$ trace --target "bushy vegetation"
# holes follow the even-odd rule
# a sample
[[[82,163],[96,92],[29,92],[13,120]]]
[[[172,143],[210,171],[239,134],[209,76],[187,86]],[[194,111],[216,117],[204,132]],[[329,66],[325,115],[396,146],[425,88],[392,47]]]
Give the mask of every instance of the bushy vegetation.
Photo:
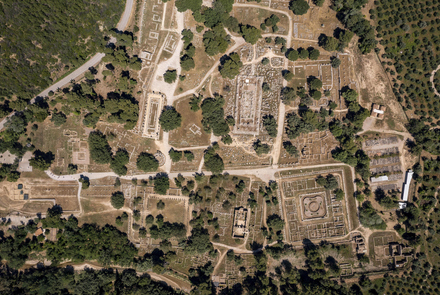
[[[359,218],[362,225],[369,228],[375,229],[379,229],[383,230],[386,229],[386,224],[376,211],[372,206],[371,202],[367,201],[365,201],[359,209]]]
[[[293,112],[287,115],[287,125],[286,132],[289,139],[293,139],[297,138],[300,134],[307,133],[317,130],[324,130],[328,128],[328,124],[322,116],[320,116],[311,109],[306,109],[299,112],[299,116]]]
[[[205,132],[209,133],[212,131],[215,136],[221,136],[229,134],[229,126],[226,121],[223,108],[225,101],[223,97],[219,95],[217,95],[212,98],[208,98],[204,99],[201,105],[203,119],[202,120],[202,124]]]
[[[439,54],[439,48],[440,37],[438,27],[440,23],[439,16],[439,7],[437,1],[414,1],[404,2],[400,0],[392,1],[376,1],[374,9],[370,10],[371,17],[376,20],[376,33],[385,52],[380,55],[382,64],[391,77],[394,95],[403,106],[405,111],[414,112],[422,122],[429,123],[436,125],[433,119],[440,120],[440,107],[439,102],[432,89],[430,79],[430,74],[440,63]],[[435,86],[439,85],[438,75],[434,80]]]
[[[106,164],[111,162],[112,156],[111,148],[107,141],[106,137],[102,133],[98,131],[94,131],[89,134],[88,141],[90,153],[90,158],[94,161],[99,164]]]
[[[28,1],[19,5],[13,0],[2,1],[0,32],[2,31],[1,51],[7,58],[0,59],[0,68],[4,70],[0,85],[0,92],[2,97],[10,98],[14,95],[28,99],[54,82],[51,72],[59,73],[63,71],[69,71],[81,65],[93,54],[102,49],[102,42],[105,32],[115,27],[122,14],[124,3],[116,0],[98,0],[92,5],[85,1],[76,0],[70,1],[68,6],[56,0],[48,0],[44,2]]]
[[[240,70],[240,69],[243,65],[243,63],[241,62],[239,54],[238,54],[234,52],[227,57],[223,59],[222,58],[221,64],[219,68],[220,73],[223,78],[233,79],[239,74]]]
[[[278,125],[276,120],[272,115],[268,115],[264,117],[263,118],[263,125],[270,136],[274,138],[277,136],[277,129]]]
[[[159,122],[161,126],[165,132],[168,132],[177,128],[180,127],[182,119],[180,113],[177,112],[175,108],[170,106],[165,106],[160,116],[159,121]]]
[[[211,171],[214,174],[220,174],[224,169],[224,164],[222,158],[216,153],[214,148],[213,147],[209,147],[205,152],[204,157],[204,164],[207,170]]]
[[[143,152],[138,156],[137,160],[136,165],[138,169],[147,172],[152,172],[157,170],[159,166],[159,162],[158,161],[154,156],[153,154]]]
[[[374,29],[368,20],[364,18],[364,16],[361,12],[361,7],[368,2],[367,0],[351,1],[339,0],[335,0],[331,6],[331,8],[337,12],[337,16],[339,20],[343,23],[345,27],[354,33],[359,37],[358,46],[362,53],[369,53],[376,45],[375,34]]]

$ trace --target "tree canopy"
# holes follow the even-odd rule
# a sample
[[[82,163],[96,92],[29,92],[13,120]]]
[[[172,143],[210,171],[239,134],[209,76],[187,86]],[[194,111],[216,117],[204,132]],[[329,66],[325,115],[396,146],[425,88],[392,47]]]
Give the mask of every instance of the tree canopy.
[[[165,132],[168,132],[179,127],[180,127],[182,119],[181,115],[177,112],[175,108],[170,106],[165,106],[160,116],[159,121],[159,122],[161,126]]]
[[[157,170],[159,166],[159,162],[158,161],[154,156],[155,155],[146,152],[142,152],[138,157],[136,163],[137,168],[143,171],[148,172],[152,172]]]
[[[310,7],[306,1],[304,0],[293,0],[290,2],[289,9],[296,15],[305,15]]]
[[[92,160],[99,164],[106,164],[111,162],[112,156],[111,148],[110,147],[105,136],[99,131],[94,131],[89,134],[88,141],[90,153],[90,156]]]
[[[122,192],[118,191],[119,192],[114,192],[111,197],[111,202],[112,206],[116,209],[119,209],[123,207],[125,202],[124,195]]]

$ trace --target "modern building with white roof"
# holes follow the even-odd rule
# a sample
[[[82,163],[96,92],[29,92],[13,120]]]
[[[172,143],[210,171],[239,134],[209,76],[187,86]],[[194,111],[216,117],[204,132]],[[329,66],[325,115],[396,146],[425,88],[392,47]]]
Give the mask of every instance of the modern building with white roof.
[[[406,174],[406,179],[403,187],[402,196],[402,200],[403,202],[407,202],[408,201],[408,197],[410,185],[414,173],[412,170],[408,170]]]

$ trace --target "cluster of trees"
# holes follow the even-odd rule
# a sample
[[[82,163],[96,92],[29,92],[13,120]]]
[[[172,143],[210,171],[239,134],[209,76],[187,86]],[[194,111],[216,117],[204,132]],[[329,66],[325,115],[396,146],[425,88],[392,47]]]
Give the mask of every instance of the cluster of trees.
[[[168,132],[175,129],[180,127],[181,125],[182,118],[180,114],[181,113],[178,113],[174,107],[170,106],[165,106],[159,118],[159,122],[161,126],[162,129],[166,132]]]
[[[6,180],[10,182],[15,182],[19,179],[21,174],[17,171],[18,165],[16,164],[11,165],[7,164],[2,164],[0,168],[0,181]]]
[[[322,94],[320,90],[321,90],[322,86],[323,85],[321,80],[317,78],[312,76],[313,77],[309,77],[308,82],[309,87],[309,91],[310,95],[313,99],[318,100],[321,98]]]
[[[224,78],[233,79],[240,73],[240,69],[243,65],[243,63],[241,62],[239,54],[238,54],[234,52],[228,56],[224,58],[221,60],[221,64],[219,67],[219,71],[222,77]]]
[[[361,8],[368,2],[367,0],[349,1],[339,0],[335,0],[331,6],[331,8],[337,12],[337,16],[339,20],[343,23],[345,27],[354,33],[359,37],[359,43],[358,45],[361,52],[365,54],[370,52],[376,45],[375,34],[374,29],[368,20],[364,16],[361,12]]]
[[[224,163],[222,159],[216,152],[217,147],[212,146],[214,147],[210,147],[205,151],[204,158],[204,165],[206,169],[210,171],[214,174],[220,174],[224,169]]]
[[[158,215],[157,217],[156,215],[156,223],[151,226],[149,230],[151,238],[156,239],[168,239],[174,237],[179,239],[187,237],[186,236],[186,229],[184,224],[180,223],[171,223],[167,221],[165,222],[162,220],[164,219],[162,215]]]
[[[116,292],[119,294],[127,294],[142,293],[168,295],[179,294],[181,293],[164,284],[151,279],[148,274],[138,275],[134,269],[126,269],[122,271],[116,271],[112,269],[95,270],[87,267],[84,271],[74,271],[71,267],[61,268],[51,266],[49,267],[30,268],[23,271],[17,271],[7,268],[0,269],[1,286],[2,290],[8,294],[18,293],[23,294],[45,294],[49,293],[66,294],[102,294],[112,292]]]
[[[93,85],[94,81],[87,81],[80,84],[76,84],[70,89],[66,89],[65,97],[68,99],[57,98],[53,101],[63,103],[63,109],[64,115],[69,116],[72,112],[75,114],[86,113],[83,120],[83,124],[88,127],[94,128],[99,120],[104,116],[108,122],[115,123],[124,124],[124,128],[127,130],[133,129],[137,122],[139,114],[139,110],[138,103],[134,97],[128,93],[129,89],[125,86],[121,86],[119,90],[107,93],[107,98],[105,99],[96,94]],[[120,80],[124,80],[128,84],[136,81],[126,76]]]
[[[358,102],[358,93],[354,90],[347,87],[344,87],[341,91],[341,95],[345,100],[349,110],[346,117],[351,121],[356,128],[362,128],[363,122],[364,122],[366,118],[370,116],[370,112],[366,109],[361,106]]]
[[[377,1],[375,9],[370,9],[371,18],[376,20],[376,33],[385,52],[380,56],[385,69],[390,75],[393,83],[393,91],[399,102],[404,103],[404,110],[413,110],[416,115],[421,116],[421,120],[434,126],[438,125],[432,118],[439,120],[440,116],[440,104],[431,88],[430,73],[435,70],[440,62],[439,51],[440,34],[438,34],[440,21],[438,17],[440,7],[433,1],[422,1],[415,3],[405,3],[398,1],[387,2]],[[434,80],[436,89],[438,84],[438,76]]]
[[[287,59],[291,61],[295,61],[299,59],[306,60],[304,59],[316,60],[318,59],[320,55],[320,51],[319,50],[312,47],[310,47],[306,49],[301,47],[296,50],[292,48],[286,49],[285,55]]]
[[[271,115],[265,115],[267,116],[263,117],[263,125],[268,133],[270,137],[271,137],[275,138],[277,135],[277,122],[275,118]]]
[[[312,132],[316,130],[316,129],[320,130],[324,130],[328,128],[328,124],[325,119],[321,114],[319,115],[309,108],[299,110],[299,115],[293,112],[287,115],[287,122],[286,133],[289,139],[293,139],[297,138],[300,134]]]
[[[266,30],[267,27],[272,27],[272,32],[275,33],[278,31],[277,23],[281,20],[280,19],[277,15],[273,14],[270,17],[266,18],[262,24],[260,26],[262,30]]]
[[[318,184],[322,186],[326,189],[329,190],[334,190],[338,188],[339,186],[337,179],[333,174],[329,174],[325,177],[321,176],[321,175],[317,177],[316,182]]]
[[[230,130],[229,125],[225,118],[223,106],[224,106],[225,101],[223,97],[219,95],[216,95],[212,98],[208,98],[204,99],[201,105],[203,119],[202,120],[202,124],[205,132],[209,133],[212,131],[215,136],[224,136],[228,134]]]
[[[181,34],[182,34],[182,40],[184,40],[184,53],[182,56],[180,61],[181,67],[184,71],[187,71],[192,69],[195,67],[195,63],[193,58],[195,54],[195,48],[193,44],[191,42],[194,36],[194,35],[190,29],[184,29]]]
[[[357,173],[367,182],[371,174],[369,169],[370,159],[366,153],[361,149],[359,149],[354,140],[354,135],[360,130],[351,124],[352,123],[345,124],[338,120],[334,120],[329,124],[329,128],[335,138],[339,141],[340,147],[331,152],[334,159],[355,167]]]
[[[385,230],[386,228],[386,224],[383,220],[378,214],[377,212],[369,201],[365,201],[359,209],[359,218],[362,225],[369,228],[376,229]]]
[[[422,149],[434,155],[440,155],[440,129],[432,129],[422,121],[417,119],[410,119],[408,124],[406,126],[407,129],[411,134],[414,138],[415,142],[415,146],[412,147],[413,150],[418,150]]]
[[[104,34],[118,23],[123,10],[124,4],[116,0],[98,0],[93,7],[89,7],[87,3],[80,0],[74,0],[67,6],[55,0],[49,0],[43,3],[37,2],[28,2],[18,7],[13,0],[3,1],[1,16],[3,20],[1,26],[3,41],[0,46],[3,53],[9,57],[14,56],[14,58],[3,58],[0,62],[0,66],[4,71],[4,76],[0,84],[1,96],[8,98],[15,96],[29,99],[43,89],[53,83],[51,72],[59,73],[69,71],[84,63],[89,56],[97,52],[101,47]],[[50,15],[45,13],[50,10]]]
[[[32,151],[36,148],[31,144],[31,140],[27,138],[25,146],[19,141],[21,136],[26,133],[26,129],[29,124],[36,122],[41,122],[45,120],[49,114],[48,110],[49,106],[45,100],[40,100],[34,104],[25,109],[27,103],[27,99],[26,102],[22,108],[22,110],[15,113],[6,119],[5,129],[2,133],[2,137],[0,140],[0,152],[3,153],[7,151],[19,158],[23,156],[26,151]],[[38,125],[34,124],[31,128],[34,131],[38,129]]]
[[[39,150],[36,150],[33,154],[34,156],[29,160],[29,164],[34,168],[43,171],[49,169],[55,158],[55,155],[51,152],[50,151],[45,153]]]
[[[328,51],[343,51],[345,47],[347,47],[354,35],[354,33],[348,30],[342,30],[337,32],[337,38],[330,36],[322,35],[319,39],[319,45]]]
[[[183,157],[184,155],[188,162],[191,162],[194,158],[194,154],[190,151],[188,150],[184,151],[180,151],[176,150],[173,148],[171,148],[169,152],[170,157],[173,162],[177,162],[181,160]]]
[[[270,151],[270,146],[268,144],[264,143],[263,143],[259,140],[258,140],[254,142],[253,145],[254,150],[259,156],[263,154],[268,154]]]
[[[42,234],[40,239],[34,236],[32,239],[26,238],[28,232],[33,233],[37,229],[36,224],[17,228],[13,236],[3,237],[0,241],[0,253],[3,259],[7,260],[11,268],[20,268],[28,258],[31,251],[39,252],[45,250],[47,259],[51,261],[53,266],[68,259],[74,263],[80,263],[86,260],[96,260],[101,264],[105,266],[111,265],[130,266],[134,261],[137,251],[136,247],[129,241],[126,234],[109,225],[102,227],[90,224],[85,224],[81,227],[78,226],[78,221],[73,215],[67,219],[61,218],[63,210],[58,205],[48,209],[46,218],[41,221],[44,228],[57,228],[58,232],[56,242],[46,240],[43,244],[44,238]]]
[[[154,156],[155,155],[146,152],[142,152],[138,157],[136,163],[137,168],[140,170],[147,172],[152,172],[157,170],[159,166],[159,162],[158,161]]]
[[[299,155],[299,153],[297,147],[293,145],[291,141],[286,141],[284,142],[283,143],[283,147],[289,155],[296,157],[300,156]]]

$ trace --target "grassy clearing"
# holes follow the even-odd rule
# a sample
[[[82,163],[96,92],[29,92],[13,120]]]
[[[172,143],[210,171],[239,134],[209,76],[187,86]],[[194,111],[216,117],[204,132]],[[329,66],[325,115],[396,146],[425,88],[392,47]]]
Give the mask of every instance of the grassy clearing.
[[[180,127],[170,132],[169,142],[172,146],[177,147],[186,147],[201,146],[205,146],[210,144],[210,134],[204,132],[203,127],[201,123],[202,117],[202,113],[200,109],[198,112],[191,111],[189,104],[190,99],[192,96],[181,99],[175,102],[174,106],[179,112],[182,116],[182,122]]]

